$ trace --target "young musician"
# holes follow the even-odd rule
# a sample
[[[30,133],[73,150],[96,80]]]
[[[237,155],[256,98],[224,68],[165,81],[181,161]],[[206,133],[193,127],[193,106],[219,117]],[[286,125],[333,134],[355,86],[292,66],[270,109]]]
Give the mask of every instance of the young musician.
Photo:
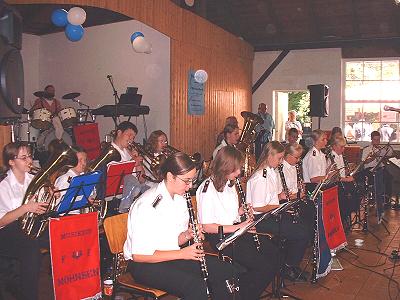
[[[285,146],[284,158],[282,162],[282,172],[283,172],[286,184],[291,195],[296,195],[296,198],[300,198],[304,200],[299,202],[300,211],[300,222],[305,226],[307,230],[310,234],[310,238],[312,238],[314,234],[315,214],[314,204],[307,202],[304,182],[302,170],[301,159],[303,151],[303,147],[299,143],[294,142]],[[299,183],[301,184],[299,187]]]
[[[177,152],[168,157],[161,169],[164,180],[156,186],[145,192],[131,207],[128,219],[128,232],[124,247],[124,258],[129,260],[128,269],[138,282],[163,290],[185,299],[207,299],[205,283],[200,268],[200,262],[205,257],[209,275],[208,279],[213,299],[231,299],[225,287],[225,280],[231,277],[233,268],[230,264],[219,261],[216,257],[205,255],[203,250],[199,248],[200,243],[195,243],[190,246],[184,245],[193,239],[194,235],[189,224],[189,218],[186,200],[182,195],[190,189],[196,174],[195,166],[189,156],[181,152]],[[202,229],[199,225],[198,235],[202,237]]]
[[[360,203],[360,196],[356,190],[354,178],[348,174],[348,168],[347,164],[344,159],[343,155],[346,144],[346,140],[341,136],[339,136],[331,141],[332,148],[331,157],[331,163],[336,163],[337,168],[339,171],[339,180],[340,184],[338,185],[339,189],[339,207],[343,225],[347,228],[350,224],[350,217],[352,211],[357,211],[359,207]]]
[[[231,125],[235,127],[239,127],[238,121],[236,117],[234,116],[230,116],[226,118],[225,122],[225,126],[227,125]],[[224,140],[224,131],[222,131],[218,134],[217,139],[216,147],[217,146]]]
[[[299,131],[295,128],[290,128],[287,132],[287,140],[281,143],[284,145],[290,144],[297,143],[297,142],[299,138]]]
[[[364,168],[372,168],[376,166],[383,156],[385,156],[389,157],[393,155],[393,151],[392,147],[388,144],[385,146],[380,146],[380,142],[381,136],[379,132],[380,131],[375,131],[371,132],[371,144],[365,148],[363,149],[362,156],[362,160],[365,161]]]
[[[307,191],[312,192],[318,183],[324,179],[327,173],[328,164],[327,163],[326,157],[322,150],[326,146],[327,142],[327,137],[324,131],[317,129],[313,131],[311,136],[313,141],[314,145],[309,151],[306,155],[303,160],[303,171],[304,181],[306,185]]]
[[[151,153],[155,156],[157,156],[163,153],[167,147],[168,145],[168,140],[167,136],[164,132],[160,130],[156,130],[151,133],[147,141],[145,146],[146,150],[147,151]]]
[[[216,244],[219,242],[218,229],[222,225],[223,233],[228,234],[233,232],[240,228],[245,227],[252,219],[252,208],[248,207],[250,219],[240,222],[240,215],[244,215],[244,210],[243,206],[239,208],[239,201],[235,186],[229,183],[236,179],[241,173],[242,157],[241,153],[233,147],[228,145],[220,150],[212,162],[211,171],[211,177],[205,180],[198,188],[196,194],[199,221],[203,226],[212,247],[216,249]],[[269,284],[273,280],[274,276],[278,269],[277,262],[277,249],[271,242],[260,235],[257,235],[261,246],[260,251],[257,250],[252,233],[246,233],[235,241],[234,247],[231,245],[224,249],[223,253],[229,256],[233,256],[233,260],[246,268],[248,271],[238,277],[241,285],[240,290],[241,299],[258,299]]]
[[[78,146],[73,147],[76,152],[77,157],[78,161],[77,165],[75,167],[71,168],[64,174],[58,177],[55,182],[55,186],[56,190],[61,190],[59,199],[62,200],[62,196],[65,196],[66,190],[70,185],[71,179],[76,176],[81,175],[86,171],[87,161],[87,153],[82,147]],[[79,214],[81,210],[74,210],[68,213],[71,214]],[[91,197],[88,198],[89,202],[93,204],[94,199]]]
[[[33,178],[33,175],[29,174],[32,162],[32,153],[30,148],[27,144],[20,142],[6,144],[3,150],[3,161],[8,170],[5,177],[0,183],[0,256],[15,258],[19,260],[20,264],[20,279],[19,290],[21,299],[38,299],[38,290],[39,274],[41,263],[40,245],[38,239],[32,239],[24,234],[21,229],[18,219],[28,212],[39,214],[43,214],[46,210],[48,204],[36,202],[33,198],[25,204],[21,204],[28,186]]]
[[[143,159],[138,154],[138,153],[130,148],[130,144],[134,141],[138,131],[136,126],[132,123],[128,121],[125,121],[120,123],[117,127],[112,146],[118,150],[121,156],[121,162],[124,162],[134,160],[136,163],[135,167],[134,172],[141,172],[139,173],[125,176],[124,181],[124,186],[129,184],[129,188],[130,192],[126,196],[122,198],[119,208],[119,212],[127,212],[135,197],[142,193],[149,188],[146,184],[146,179],[143,177],[144,169],[141,163]]]
[[[228,145],[234,145],[238,143],[240,136],[239,127],[236,125],[226,125],[224,128],[224,138],[220,144],[214,149],[212,156],[214,160],[219,150],[224,147]]]
[[[278,207],[280,200],[288,199],[282,189],[276,169],[281,162],[284,155],[284,148],[278,141],[272,141],[265,146],[260,158],[256,170],[247,182],[247,202],[252,204],[256,219],[261,214],[269,211]],[[301,223],[293,223],[293,216],[287,213],[282,213],[279,218],[271,218],[261,221],[257,226],[257,231],[272,233],[286,239],[286,255],[285,259],[286,269],[286,277],[291,280],[299,280],[306,281],[305,277],[302,273],[299,265],[304,255],[309,239],[306,228]],[[293,200],[296,196],[293,192],[289,197]]]

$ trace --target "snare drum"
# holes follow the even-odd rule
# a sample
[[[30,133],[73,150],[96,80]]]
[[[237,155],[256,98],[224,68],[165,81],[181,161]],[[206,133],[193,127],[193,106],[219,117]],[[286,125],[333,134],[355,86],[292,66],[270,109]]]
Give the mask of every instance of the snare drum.
[[[51,121],[51,113],[48,109],[44,108],[41,108],[34,110],[32,114],[32,119],[31,124],[34,128],[39,129],[46,130],[50,128],[52,124]]]
[[[69,128],[76,124],[78,120],[76,112],[74,108],[68,107],[70,108],[65,108],[61,110],[58,114],[64,129],[67,128]]]
[[[30,142],[35,143],[37,140],[39,136],[40,130],[33,127],[26,121],[15,125],[14,126],[15,133],[18,141]]]

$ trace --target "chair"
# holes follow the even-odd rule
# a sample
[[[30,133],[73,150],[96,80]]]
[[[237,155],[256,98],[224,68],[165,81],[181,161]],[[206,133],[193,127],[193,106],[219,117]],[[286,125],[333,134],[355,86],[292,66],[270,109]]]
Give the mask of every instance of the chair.
[[[123,247],[127,234],[127,225],[128,213],[125,213],[112,216],[105,219],[103,224],[110,250],[113,255],[113,260],[114,270],[113,275],[114,283],[114,293],[119,289],[128,291],[133,294],[145,297],[145,299],[149,298],[154,299],[159,299],[162,297],[167,295],[167,292],[143,285],[136,282],[130,273],[126,272],[126,267],[127,263],[123,257]]]

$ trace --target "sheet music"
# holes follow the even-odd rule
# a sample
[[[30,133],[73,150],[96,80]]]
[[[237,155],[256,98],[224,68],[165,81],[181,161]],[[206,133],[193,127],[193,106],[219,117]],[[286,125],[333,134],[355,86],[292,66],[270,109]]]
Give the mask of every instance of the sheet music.
[[[393,157],[389,159],[390,162],[394,164],[398,167],[400,168],[400,159],[395,157]]]

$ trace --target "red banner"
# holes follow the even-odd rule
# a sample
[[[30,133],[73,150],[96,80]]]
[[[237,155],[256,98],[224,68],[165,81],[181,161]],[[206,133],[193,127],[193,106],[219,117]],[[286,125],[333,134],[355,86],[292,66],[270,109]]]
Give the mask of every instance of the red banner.
[[[98,127],[98,123],[88,123],[90,124],[78,125],[73,127],[73,131],[76,142],[76,144],[84,148],[88,155],[88,160],[92,160],[96,158],[100,155],[100,140]]]
[[[338,198],[338,188],[339,187],[335,186],[322,192],[322,203],[323,225],[325,230],[325,234],[328,245],[331,250],[338,250],[346,246],[347,242],[343,228],[339,209]]]
[[[55,299],[59,300],[66,299],[70,300],[90,298],[93,299],[101,299],[100,270],[99,235],[98,231],[97,212],[92,213],[82,214],[51,219],[49,224],[50,244],[53,278],[53,283]]]

